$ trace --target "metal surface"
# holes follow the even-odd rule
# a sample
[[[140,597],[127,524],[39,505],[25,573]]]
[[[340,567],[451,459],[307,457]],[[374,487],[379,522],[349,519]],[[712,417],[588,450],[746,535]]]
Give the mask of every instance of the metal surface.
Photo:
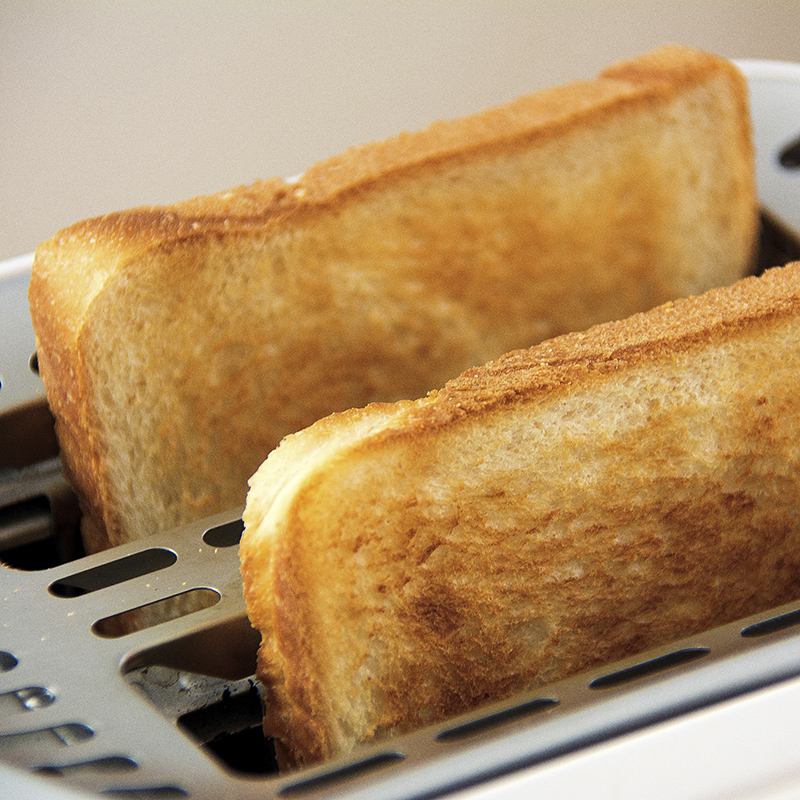
[[[34,573],[0,569],[3,624],[0,659],[0,761],[89,791],[146,789],[153,796],[265,798],[302,791],[303,796],[414,798],[450,791],[555,758],[613,737],[800,675],[800,602],[549,687],[545,692],[519,697],[315,770],[286,777],[233,770],[204,749],[180,721],[199,710],[249,694],[258,639],[244,616],[235,536],[220,537],[225,546],[209,544],[227,523],[237,523],[237,513],[219,515],[143,542]],[[98,635],[98,622],[114,614],[198,589],[211,593],[218,602],[191,614],[126,636]],[[259,724],[252,705],[244,715],[245,725]],[[227,730],[226,714],[216,722]]]
[[[253,672],[258,638],[245,619],[238,568],[238,510],[99,555],[75,559],[75,508],[60,475],[40,382],[31,367],[33,342],[25,295],[30,258],[0,264],[0,390],[0,547],[26,569],[0,568],[0,788],[44,792],[51,798],[58,792],[148,798],[263,798],[276,797],[421,798],[449,794],[507,796],[550,781],[562,766],[585,770],[593,755],[617,753],[678,729],[694,730],[705,721],[770,703],[782,691],[794,699],[800,677],[800,602],[722,628],[477,712],[325,766],[286,777],[276,775],[269,744],[259,735],[260,704]],[[793,166],[791,148],[800,135],[800,66],[743,61],[752,90],[760,197],[765,208],[782,224],[800,231],[800,170]],[[189,592],[197,593],[203,607],[193,613],[123,636],[117,636],[113,616]],[[29,564],[29,544],[39,551],[49,541],[53,563]],[[776,264],[791,251],[778,232],[769,238]],[[29,420],[26,436],[12,442],[21,420]]]

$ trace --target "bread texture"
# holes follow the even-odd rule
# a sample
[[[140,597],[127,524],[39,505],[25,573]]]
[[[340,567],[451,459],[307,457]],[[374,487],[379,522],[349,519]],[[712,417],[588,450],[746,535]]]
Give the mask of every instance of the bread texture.
[[[378,405],[331,416],[284,440],[253,477],[247,500],[241,558],[248,614],[263,636],[257,672],[267,688],[265,731],[279,742],[285,767],[308,765],[445,718],[795,599],[800,591],[800,264],[792,264],[708,293],[514,352],[464,374],[420,400]]]
[[[245,502],[246,480],[283,437],[336,410],[421,396],[472,366],[555,335],[648,308],[672,298],[733,282],[748,270],[755,240],[757,217],[751,135],[745,80],[728,60],[689,48],[668,46],[610,68],[598,78],[538,92],[509,104],[352,149],[316,165],[295,181],[272,179],[164,207],[137,208],[78,223],[37,248],[29,294],[41,374],[55,418],[65,469],[81,500],[86,550],[102,550]]]

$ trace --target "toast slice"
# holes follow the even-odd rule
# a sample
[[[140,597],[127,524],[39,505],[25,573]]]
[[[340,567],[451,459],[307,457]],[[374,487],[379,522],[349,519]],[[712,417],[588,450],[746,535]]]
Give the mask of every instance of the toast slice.
[[[75,224],[38,248],[29,292],[40,370],[54,414],[66,471],[81,499],[86,549],[93,552],[244,503],[247,479],[282,437],[336,410],[421,396],[470,367],[554,335],[649,308],[668,299],[731,283],[749,269],[757,223],[752,144],[745,80],[731,63],[717,56],[674,45],[609,68],[600,78],[543,91],[474,115],[350,150],[311,168],[296,181],[269,180],[164,207],[134,209]]]
[[[800,590],[800,262],[733,285],[517,351],[466,373],[421,400],[371,406],[328,417],[283,441],[252,478],[244,516],[241,561],[248,615],[262,636],[257,672],[267,689],[265,731],[279,741],[284,767],[307,765],[509,696],[798,598]]]

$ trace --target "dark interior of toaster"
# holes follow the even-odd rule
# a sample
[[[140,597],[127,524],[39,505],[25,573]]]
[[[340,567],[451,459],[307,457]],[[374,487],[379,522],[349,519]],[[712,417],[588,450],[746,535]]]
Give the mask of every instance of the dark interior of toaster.
[[[80,513],[76,499],[62,473],[52,416],[43,400],[18,408],[0,416],[0,562],[19,570],[40,570],[67,563],[84,555],[79,535]],[[169,652],[152,653],[141,663],[130,666],[125,677],[147,693],[165,682],[152,679],[159,670],[179,670],[183,676],[197,674],[197,691],[206,701],[184,710],[179,698],[153,697],[154,703],[176,719],[183,730],[233,770],[249,774],[269,774],[277,771],[274,748],[261,732],[262,706],[254,679],[250,676],[220,677],[204,673],[202,662],[192,661],[191,653],[210,651],[205,642],[182,642]],[[800,239],[767,212],[762,209],[759,245],[753,273],[800,259]],[[81,593],[92,590],[92,582],[108,580],[100,575],[79,574],[65,584],[51,587],[53,593]],[[120,570],[155,569],[159,565],[132,560],[120,562]],[[254,664],[257,639],[244,637],[252,651],[246,660]],[[227,530],[225,547],[238,543]],[[30,369],[37,371],[35,353],[31,358]],[[206,630],[201,636],[215,636]]]

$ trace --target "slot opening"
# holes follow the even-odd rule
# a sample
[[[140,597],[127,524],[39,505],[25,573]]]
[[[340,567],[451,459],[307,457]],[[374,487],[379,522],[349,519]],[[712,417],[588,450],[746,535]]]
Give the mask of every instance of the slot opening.
[[[800,135],[792,140],[782,147],[778,155],[778,161],[782,167],[788,170],[796,170],[800,169]]]
[[[405,758],[403,754],[391,752],[376,755],[365,760],[336,769],[284,787],[279,790],[279,795],[290,795],[319,790],[326,788],[338,783],[355,779],[364,775],[397,763]]]
[[[12,670],[17,666],[18,662],[17,658],[7,651],[0,651],[0,672],[6,672]]]
[[[102,796],[106,798],[118,798],[134,800],[175,800],[178,798],[184,798],[189,796],[188,792],[177,787],[171,786],[165,786],[163,787],[133,788],[128,789],[120,788],[109,789],[102,792]]]
[[[84,554],[79,538],[80,513],[76,497],[62,476],[60,461],[56,458],[36,464],[18,472],[12,471],[0,477],[0,562],[8,568],[24,571],[37,571],[60,565]]]
[[[204,749],[237,773],[263,775],[277,775],[278,764],[273,741],[265,736],[262,728],[263,712],[262,699],[254,681],[247,681],[243,691],[235,691],[236,687],[226,688],[219,700],[178,716],[178,725]]]
[[[56,597],[69,598],[80,596],[128,581],[169,567],[176,563],[178,557],[174,551],[164,548],[150,548],[113,561],[60,579],[48,585],[48,592]]]
[[[52,517],[49,499],[41,494],[0,508],[0,550],[3,564],[8,567],[25,571],[31,571],[57,565],[60,561],[57,542],[52,535]]]
[[[48,706],[55,702],[56,698],[53,693],[42,687],[27,687],[0,694],[0,709],[5,714],[34,711]]]
[[[244,528],[243,520],[238,519],[208,529],[203,533],[202,538],[207,545],[218,548],[223,548],[235,546],[239,544]]]
[[[742,637],[749,638],[757,637],[771,634],[800,624],[800,610],[795,610],[749,626],[743,629],[740,634]]]
[[[220,594],[213,589],[198,588],[98,620],[92,626],[92,632],[100,638],[114,639],[198,612],[214,605],[220,600]]]
[[[603,676],[592,681],[588,687],[592,689],[604,689],[616,687],[627,683],[657,674],[665,670],[693,662],[709,654],[710,650],[706,648],[695,647],[679,650]]]
[[[759,274],[772,267],[781,266],[794,261],[800,260],[800,239],[796,233],[781,222],[770,212],[763,208],[760,212],[759,234],[755,270],[755,274]]]
[[[138,764],[128,757],[116,756],[110,756],[104,758],[67,765],[55,766],[43,766],[36,769],[36,773],[44,776],[57,778],[83,776],[88,774],[101,775],[114,775],[138,770]]]
[[[539,698],[534,700],[512,707],[443,731],[436,735],[436,739],[442,741],[459,740],[477,734],[493,730],[498,727],[518,721],[551,709],[559,704],[558,700],[550,698]]]
[[[150,701],[159,712],[176,723],[200,748],[233,772],[255,775],[274,775],[279,771],[273,740],[265,736],[263,729],[264,702],[257,679],[251,673],[240,679],[219,677],[201,672],[197,668],[179,669],[148,661],[147,665],[128,669],[124,673],[124,680]],[[255,668],[255,648],[248,666],[252,672]],[[207,649],[221,650],[207,641]],[[156,648],[146,653],[151,657],[158,652]]]
[[[37,746],[47,746],[68,747],[82,743],[94,737],[94,731],[85,725],[74,723],[69,723],[53,727],[0,735],[0,753],[9,754],[16,752],[23,752]]]

